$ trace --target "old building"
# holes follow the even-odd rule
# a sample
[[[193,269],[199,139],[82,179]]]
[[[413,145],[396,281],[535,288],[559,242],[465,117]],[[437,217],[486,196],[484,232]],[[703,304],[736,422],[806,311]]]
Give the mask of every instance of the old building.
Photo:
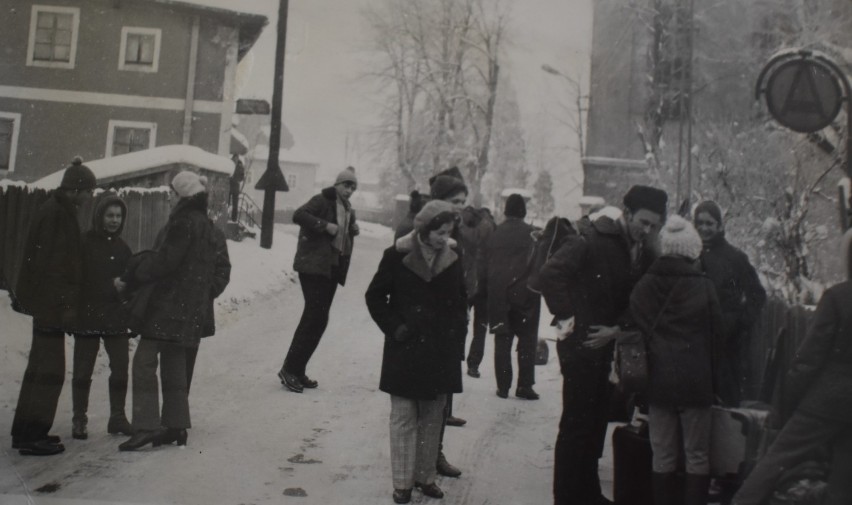
[[[267,22],[266,17],[171,0],[0,0],[0,32],[5,37],[0,57],[0,176],[30,182],[65,167],[73,156],[80,155],[85,160],[99,159],[159,146],[185,143],[222,156],[229,155],[237,62],[249,51]]]

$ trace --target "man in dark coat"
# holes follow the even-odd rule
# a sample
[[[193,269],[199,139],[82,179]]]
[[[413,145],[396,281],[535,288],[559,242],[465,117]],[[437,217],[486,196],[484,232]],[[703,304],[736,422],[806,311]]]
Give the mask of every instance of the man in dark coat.
[[[535,361],[540,310],[540,296],[527,288],[530,256],[535,228],[524,222],[526,207],[523,197],[517,194],[511,194],[506,201],[504,214],[506,218],[489,237],[483,249],[481,268],[485,271],[481,285],[487,289],[488,313],[491,331],[495,334],[495,352],[494,359],[497,384],[497,396],[507,399],[512,380],[511,348],[514,338],[518,337],[517,351],[518,357],[518,378],[516,396],[534,401],[540,396],[533,390]]]
[[[31,347],[12,426],[12,446],[23,455],[49,455],[61,453],[64,449],[58,436],[48,435],[54,419],[64,380],[65,364],[64,334],[73,330],[78,322],[78,303],[82,281],[82,253],[81,234],[77,220],[78,208],[90,199],[96,183],[94,175],[78,156],[65,171],[60,186],[39,209],[30,224],[18,280],[14,295],[17,307],[23,312],[33,316],[33,334]]]
[[[766,300],[766,294],[754,268],[750,263],[747,255],[727,242],[724,232],[724,225],[721,209],[714,201],[704,201],[697,206],[694,213],[694,223],[704,246],[701,256],[703,269],[714,285],[722,308],[724,341],[722,359],[720,363],[720,389],[718,393],[724,404],[738,406],[742,398],[744,378],[748,375],[750,336],[751,330]]]
[[[653,260],[649,243],[655,236],[665,216],[667,201],[667,193],[656,188],[636,185],[624,195],[622,216],[616,220],[603,216],[580,227],[580,235],[570,236],[542,268],[540,282],[543,296],[560,332],[557,348],[563,379],[563,410],[555,449],[554,478],[554,501],[556,505],[577,504],[600,504],[609,502],[601,494],[598,476],[598,461],[602,454],[607,427],[607,419],[612,388],[608,380],[614,339],[622,329],[631,326],[629,299],[632,288]]]
[[[349,199],[358,186],[354,168],[349,167],[339,173],[333,186],[325,189],[294,212],[293,221],[300,226],[298,245],[294,260],[294,270],[298,273],[305,303],[303,312],[282,367],[277,373],[282,385],[293,392],[302,393],[305,388],[317,388],[319,383],[306,375],[306,366],[316,349],[327,326],[332,302],[338,285],[344,286],[354,245],[354,238],[360,232]]]
[[[846,505],[852,502],[852,385],[852,310],[852,283],[850,273],[850,244],[852,232],[846,231],[842,256],[847,269],[847,280],[831,287],[823,295],[818,305],[807,337],[798,348],[787,376],[786,402],[792,405],[794,412],[764,456],[747,478],[733,500],[734,505],[761,505],[771,495],[782,473],[807,459],[816,450],[828,445],[834,453],[825,505]]]

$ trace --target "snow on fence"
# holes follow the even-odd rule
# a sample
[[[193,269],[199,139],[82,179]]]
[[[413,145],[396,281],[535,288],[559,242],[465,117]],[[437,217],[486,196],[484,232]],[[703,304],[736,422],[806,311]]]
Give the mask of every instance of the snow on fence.
[[[31,220],[38,208],[49,197],[49,192],[43,189],[36,189],[25,186],[10,185],[0,187],[0,289],[7,289],[15,284],[22,259],[24,244]],[[151,248],[158,232],[167,221],[170,209],[168,190],[164,189],[123,189],[118,192],[126,203],[128,210],[122,236],[133,252]],[[77,213],[82,232],[91,228],[92,213],[97,199],[97,195]]]

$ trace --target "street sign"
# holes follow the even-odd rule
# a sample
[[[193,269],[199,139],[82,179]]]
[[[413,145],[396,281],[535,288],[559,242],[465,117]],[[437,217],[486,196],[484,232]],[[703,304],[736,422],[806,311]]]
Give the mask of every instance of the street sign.
[[[789,60],[777,66],[768,77],[765,93],[769,111],[778,122],[790,129],[802,133],[808,133],[820,130],[831,124],[838,114],[844,101],[842,90],[837,78],[830,68],[815,59],[802,59]]]

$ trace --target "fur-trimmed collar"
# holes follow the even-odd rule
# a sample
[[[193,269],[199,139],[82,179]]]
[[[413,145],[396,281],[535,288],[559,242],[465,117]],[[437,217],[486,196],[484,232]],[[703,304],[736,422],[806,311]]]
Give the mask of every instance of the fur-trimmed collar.
[[[398,252],[407,253],[403,260],[403,264],[422,279],[428,282],[448,268],[458,259],[458,255],[453,249],[457,246],[457,242],[451,238],[448,241],[447,245],[443,250],[439,251],[431,267],[431,269],[423,255],[420,242],[417,238],[416,231],[414,231],[400,238],[395,242],[395,247]]]

